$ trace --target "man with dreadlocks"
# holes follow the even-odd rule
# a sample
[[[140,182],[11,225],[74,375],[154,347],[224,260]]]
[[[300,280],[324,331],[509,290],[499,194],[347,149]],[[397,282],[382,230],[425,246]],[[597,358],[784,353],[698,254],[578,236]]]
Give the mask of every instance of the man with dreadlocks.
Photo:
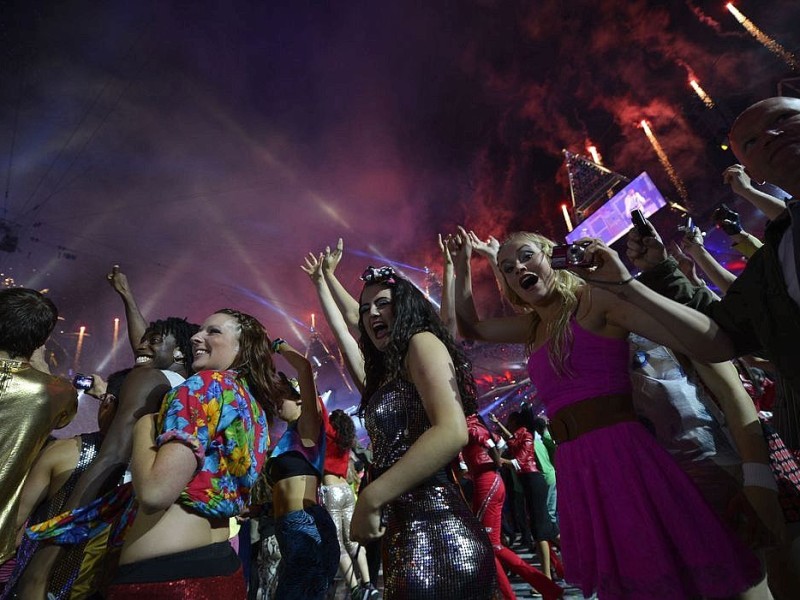
[[[125,307],[129,339],[135,355],[134,368],[124,381],[118,400],[117,410],[95,460],[79,479],[64,506],[65,511],[85,506],[97,498],[113,489],[122,479],[131,457],[133,428],[138,419],[144,415],[158,412],[165,394],[184,381],[191,371],[191,337],[199,330],[199,326],[181,318],[172,317],[147,323],[139,309],[125,275],[116,264],[106,278],[122,299]],[[51,569],[58,558],[58,547],[50,546],[38,551],[21,585],[23,592],[26,585],[31,585],[25,598],[45,598],[39,591],[46,588]],[[56,528],[62,524],[54,522]]]

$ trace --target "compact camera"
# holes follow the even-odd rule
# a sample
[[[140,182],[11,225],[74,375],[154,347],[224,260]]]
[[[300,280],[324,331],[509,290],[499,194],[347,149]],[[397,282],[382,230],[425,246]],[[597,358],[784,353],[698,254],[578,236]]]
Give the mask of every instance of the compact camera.
[[[564,269],[572,267],[588,267],[592,265],[591,259],[587,258],[585,254],[585,248],[591,242],[584,242],[580,244],[574,243],[554,246],[552,251],[551,260],[551,267],[554,269]]]
[[[85,391],[89,389],[93,386],[94,382],[93,376],[78,373],[74,377],[72,383],[73,387],[80,390]]]
[[[694,230],[693,220],[691,216],[687,216],[685,224],[678,227],[678,231],[684,233],[690,233]]]

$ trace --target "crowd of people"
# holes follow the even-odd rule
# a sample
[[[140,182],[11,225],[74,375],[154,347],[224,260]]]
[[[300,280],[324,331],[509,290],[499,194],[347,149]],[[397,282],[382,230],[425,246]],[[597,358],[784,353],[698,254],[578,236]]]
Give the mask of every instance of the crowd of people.
[[[800,197],[800,99],[781,97],[760,101],[738,116],[729,138],[740,163],[725,171],[723,181],[770,219],[763,241],[742,230],[737,213],[722,205],[714,217],[748,261],[738,277],[726,271],[705,248],[700,230],[689,225],[671,255],[652,223],[628,235],[625,255],[640,273],[634,278],[618,253],[596,238],[578,243],[585,259],[565,269],[550,261],[556,242],[536,232],[510,231],[502,242],[460,228],[439,240],[445,270],[440,307],[392,267],[368,267],[354,295],[336,277],[344,243],[305,256],[306,271],[351,378],[362,397],[358,412],[369,437],[369,451],[359,447],[352,415],[326,407],[317,390],[312,363],[282,338],[270,336],[257,318],[230,307],[217,310],[198,325],[176,316],[148,322],[139,310],[130,283],[116,265],[107,278],[123,302],[134,360],[130,369],[92,380],[86,392],[99,400],[99,430],[59,441],[48,437],[76,414],[77,394],[69,382],[50,374],[41,350],[57,322],[57,307],[42,293],[21,287],[0,290],[0,545],[0,600],[179,598],[311,600],[331,598],[339,582],[353,600],[515,599],[509,573],[520,578],[546,600],[563,597],[567,585],[604,599],[795,598],[800,590],[800,393],[800,205],[761,193],[752,181],[766,181]],[[540,415],[526,403],[501,416],[483,413],[463,340],[524,345]],[[512,314],[484,319],[472,294],[472,254],[487,258]],[[271,443],[268,432],[275,417],[286,423],[285,433]],[[540,570],[513,550],[522,545],[537,553]],[[274,359],[279,353],[293,373],[278,372]]]

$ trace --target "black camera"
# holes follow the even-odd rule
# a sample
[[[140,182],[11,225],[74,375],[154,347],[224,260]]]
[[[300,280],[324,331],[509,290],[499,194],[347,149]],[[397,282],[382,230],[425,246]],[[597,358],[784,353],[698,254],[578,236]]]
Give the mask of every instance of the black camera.
[[[653,237],[653,231],[647,222],[642,212],[638,209],[631,210],[631,220],[637,232],[643,237]]]
[[[75,388],[80,390],[85,391],[89,389],[93,386],[94,382],[93,376],[77,373],[73,379],[72,384]]]
[[[572,267],[588,267],[592,265],[591,259],[587,259],[585,253],[585,249],[590,242],[574,243],[554,246],[552,251],[551,260],[551,267],[554,269],[564,269]]]

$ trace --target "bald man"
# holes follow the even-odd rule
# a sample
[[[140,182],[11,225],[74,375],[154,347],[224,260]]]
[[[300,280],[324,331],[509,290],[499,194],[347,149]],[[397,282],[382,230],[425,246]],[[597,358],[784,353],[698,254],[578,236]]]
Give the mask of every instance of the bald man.
[[[628,237],[628,256],[636,266],[643,270],[640,280],[653,289],[682,303],[695,307],[716,321],[734,342],[737,355],[758,354],[769,358],[795,394],[800,394],[800,288],[796,256],[800,256],[800,211],[793,213],[795,200],[791,200],[788,207],[768,224],[765,233],[764,246],[751,257],[746,267],[721,300],[715,300],[706,289],[693,287],[679,272],[675,260],[667,257],[661,241],[651,237],[642,238],[635,230]],[[749,107],[737,118],[730,133],[731,147],[752,178],[759,181],[768,181],[800,199],[800,98],[776,97],[761,101]],[[799,440],[787,440],[795,448]]]

